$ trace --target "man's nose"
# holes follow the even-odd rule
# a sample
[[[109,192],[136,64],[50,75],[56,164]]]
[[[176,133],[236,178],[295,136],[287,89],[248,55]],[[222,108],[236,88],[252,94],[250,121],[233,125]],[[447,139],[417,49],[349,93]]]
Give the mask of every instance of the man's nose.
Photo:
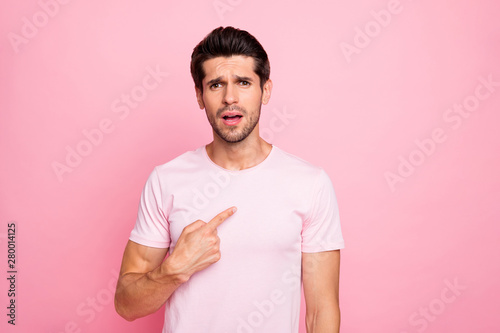
[[[224,103],[228,105],[233,104],[238,102],[238,92],[236,88],[232,84],[228,84],[226,87],[224,97]]]

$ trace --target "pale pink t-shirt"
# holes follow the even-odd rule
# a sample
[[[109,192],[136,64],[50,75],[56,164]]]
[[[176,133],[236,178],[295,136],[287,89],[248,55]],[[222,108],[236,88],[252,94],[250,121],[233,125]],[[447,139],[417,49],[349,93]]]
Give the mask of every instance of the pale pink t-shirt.
[[[274,146],[266,159],[256,166],[238,171],[227,170],[214,163],[207,154],[205,146],[189,151],[154,169],[147,180],[141,197],[136,224],[131,233],[130,240],[149,247],[168,248],[171,253],[184,227],[199,219],[208,222],[219,213],[233,205],[239,210],[218,227],[220,242],[221,259],[207,268],[194,274],[189,281],[178,288],[166,302],[165,317],[163,333],[251,333],[298,333],[301,296],[301,252],[318,252],[344,248],[335,194],[330,179],[324,170]]]

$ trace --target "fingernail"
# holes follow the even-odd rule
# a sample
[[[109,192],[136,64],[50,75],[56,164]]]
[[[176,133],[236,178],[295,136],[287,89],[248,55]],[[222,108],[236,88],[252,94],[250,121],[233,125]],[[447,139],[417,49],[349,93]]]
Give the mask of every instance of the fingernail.
[[[233,214],[234,213],[238,210],[237,209],[235,206],[232,210]]]

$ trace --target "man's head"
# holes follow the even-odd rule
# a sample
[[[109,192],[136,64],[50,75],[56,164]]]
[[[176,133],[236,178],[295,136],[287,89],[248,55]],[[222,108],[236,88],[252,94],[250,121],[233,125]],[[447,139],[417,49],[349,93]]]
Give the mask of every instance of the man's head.
[[[270,65],[267,54],[258,40],[246,31],[231,27],[220,27],[215,29],[202,40],[194,49],[191,58],[191,73],[196,87],[203,94],[203,89],[202,82],[206,74],[203,68],[204,61],[217,57],[228,57],[240,55],[254,58],[254,71],[259,76],[261,90],[270,77]]]
[[[258,41],[247,32],[230,27],[224,28],[220,27],[214,30],[202,41],[195,47],[192,57],[191,70],[195,84],[196,95],[200,109],[205,109],[208,120],[214,132],[214,139],[219,138],[228,143],[238,143],[250,137],[251,141],[259,138],[258,124],[260,117],[261,104],[267,104],[270,98],[272,87],[272,82],[269,78],[270,71],[268,58],[266,53]]]

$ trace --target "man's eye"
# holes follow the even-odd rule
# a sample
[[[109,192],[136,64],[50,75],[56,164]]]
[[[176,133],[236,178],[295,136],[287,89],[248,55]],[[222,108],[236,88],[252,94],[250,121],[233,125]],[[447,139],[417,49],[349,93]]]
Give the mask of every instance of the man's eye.
[[[211,85],[210,88],[212,89],[221,87],[221,84],[219,83],[215,83]]]
[[[250,85],[250,82],[246,81],[241,81],[240,84],[244,86],[246,86]]]

